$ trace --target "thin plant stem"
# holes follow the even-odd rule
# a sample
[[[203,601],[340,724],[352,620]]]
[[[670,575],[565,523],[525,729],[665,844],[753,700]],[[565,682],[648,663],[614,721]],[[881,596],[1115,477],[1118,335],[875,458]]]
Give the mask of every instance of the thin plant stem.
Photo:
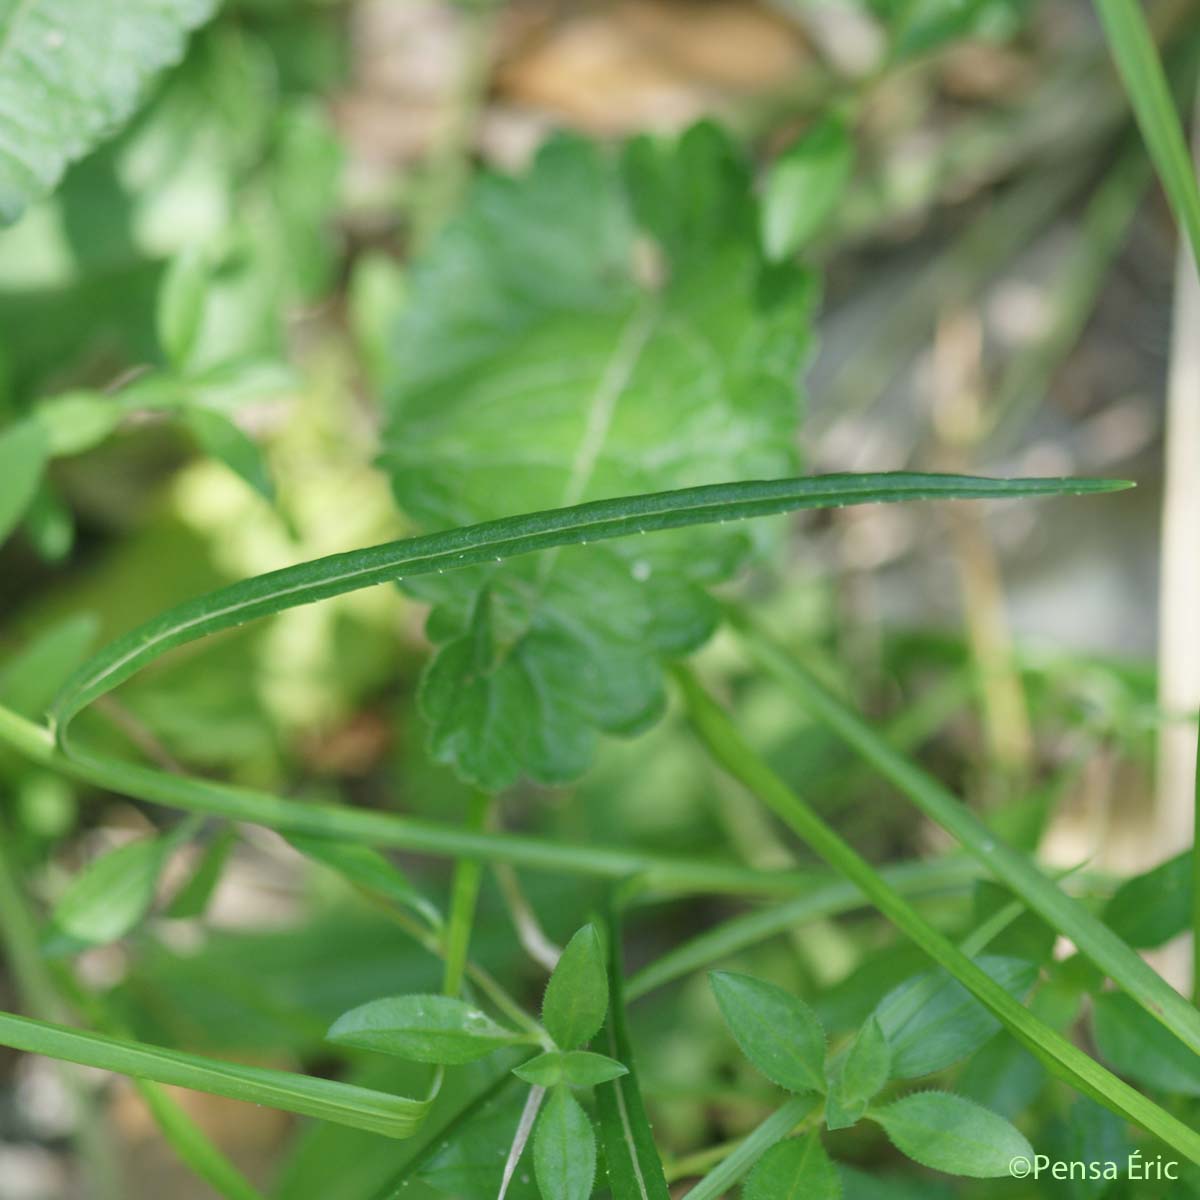
[[[469,945],[482,873],[482,865],[478,859],[464,857],[458,861],[455,870],[450,911],[445,934],[445,962],[443,990],[447,996],[457,996],[461,989],[467,962]],[[472,831],[480,831],[484,826],[491,808],[492,797],[484,793],[475,793],[470,797],[465,827]]]

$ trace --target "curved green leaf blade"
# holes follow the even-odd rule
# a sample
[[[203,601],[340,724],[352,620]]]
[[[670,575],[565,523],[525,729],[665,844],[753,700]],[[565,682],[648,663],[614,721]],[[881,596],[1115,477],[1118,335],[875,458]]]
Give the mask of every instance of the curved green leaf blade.
[[[1010,1164],[1016,1157],[1033,1161],[1034,1151],[1027,1139],[1007,1120],[960,1096],[942,1092],[913,1093],[867,1115],[883,1127],[897,1149],[922,1165],[951,1174],[976,1178],[1007,1177],[1010,1173]]]
[[[558,1200],[588,1200],[592,1193],[597,1157],[595,1135],[587,1115],[565,1086],[559,1086],[553,1090],[538,1119],[534,1137],[533,1153],[536,1178],[543,1197]]]
[[[573,1050],[590,1040],[603,1025],[608,1005],[608,986],[603,949],[595,927],[589,924],[577,931],[567,944],[547,985],[542,1008],[542,1018],[547,1031],[561,1050]]]
[[[397,1138],[409,1137],[419,1128],[430,1102],[418,1101],[320,1078],[237,1064],[88,1032],[0,1012],[0,1045],[140,1078],[260,1104]]]
[[[725,972],[712,972],[710,982],[725,1021],[746,1058],[773,1082],[796,1093],[824,1090],[825,1035],[817,1017],[805,1003],[776,985],[744,975]]]
[[[152,76],[181,58],[188,33],[212,16],[217,0],[4,0],[0,0],[0,109],[7,129],[0,150],[0,225],[16,220],[27,206],[54,188],[69,163],[85,154],[131,116]]]
[[[391,1054],[414,1061],[457,1066],[480,1058],[498,1048],[528,1040],[525,1036],[503,1028],[474,1006],[456,998],[440,995],[409,995],[375,1000],[351,1010],[339,1018],[329,1030],[326,1038],[334,1043]]]
[[[172,648],[270,614],[402,577],[443,573],[558,547],[778,514],[803,509],[930,499],[993,499],[1106,492],[1130,486],[1122,481],[1059,478],[1002,480],[968,476],[888,473],[873,475],[835,475],[711,485],[592,502],[490,522],[329,556],[249,579],[183,603],[110,643],[82,667],[57,699],[52,714],[61,741],[71,720],[79,711]]]
[[[607,1056],[587,1051],[576,1050],[567,1052],[553,1051],[538,1056],[515,1068],[513,1072],[518,1078],[535,1085],[549,1088],[561,1083],[577,1087],[592,1087],[618,1078],[628,1073],[627,1068],[621,1063]]]
[[[815,1131],[802,1138],[793,1138],[778,1143],[766,1152],[750,1174],[742,1192],[742,1200],[838,1200],[842,1193],[841,1182],[834,1165],[824,1150],[818,1135]]]

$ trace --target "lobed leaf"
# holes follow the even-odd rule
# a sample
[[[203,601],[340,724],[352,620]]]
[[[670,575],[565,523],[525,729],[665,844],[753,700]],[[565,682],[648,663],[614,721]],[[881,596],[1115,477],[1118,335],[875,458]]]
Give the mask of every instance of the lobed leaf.
[[[806,1004],[776,985],[744,975],[725,972],[712,972],[710,982],[725,1021],[746,1058],[767,1077],[784,1088],[799,1093],[824,1090],[825,1036],[819,1020]]]
[[[0,151],[0,225],[14,222],[28,205],[54,189],[66,167],[114,131],[133,113],[152,77],[181,58],[188,32],[204,23],[216,9],[216,0],[19,0],[0,0],[0,108],[6,128]]]

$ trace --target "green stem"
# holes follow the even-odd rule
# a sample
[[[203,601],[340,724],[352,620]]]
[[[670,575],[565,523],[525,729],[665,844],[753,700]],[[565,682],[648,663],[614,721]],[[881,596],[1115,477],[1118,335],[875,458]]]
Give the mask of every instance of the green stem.
[[[467,830],[389,813],[286,800],[261,791],[175,775],[139,764],[103,759],[74,747],[69,755],[56,748],[47,730],[0,706],[0,743],[74,779],[143,801],[272,828],[284,834],[313,835],[437,856],[470,857],[546,871],[624,880],[635,876],[644,890],[677,893],[727,892],[754,895],[795,895],[825,881],[824,877],[805,871],[760,872],[733,864],[664,857],[633,850],[563,843],[512,834]]]
[[[739,615],[732,616],[752,657],[779,680],[815,719],[832,731],[900,789],[928,818],[955,837],[972,856],[1077,948],[1192,1050],[1200,1054],[1200,1011],[1165,982],[1139,955],[1075,899],[1065,893],[1028,858],[1004,844],[942,784],[889,746],[861,717],[841,702],[779,647]]]
[[[1192,996],[1193,1004],[1200,1006],[1200,717],[1197,718],[1197,748],[1194,813],[1193,818],[1192,871],[1193,904],[1192,923],[1192,945],[1193,965]]]
[[[1116,1077],[1032,1014],[921,916],[880,874],[833,830],[747,745],[723,711],[685,668],[675,669],[691,723],[713,758],[754,794],[831,866],[862,889],[877,909],[938,964],[946,969],[1058,1076],[1124,1118],[1134,1122],[1194,1162],[1200,1163],[1200,1135]]]
[[[812,1114],[819,1102],[810,1095],[790,1099],[755,1128],[746,1138],[742,1139],[727,1157],[685,1194],[687,1200],[720,1200],[754,1165],[765,1152],[788,1135]]]
[[[455,870],[449,918],[445,933],[445,955],[443,991],[447,996],[458,996],[461,990],[468,957],[468,950],[482,874],[482,864],[478,858],[463,858],[458,861]],[[482,830],[490,812],[492,796],[484,793],[474,793],[469,800],[469,809],[465,824],[466,828],[474,832]]]

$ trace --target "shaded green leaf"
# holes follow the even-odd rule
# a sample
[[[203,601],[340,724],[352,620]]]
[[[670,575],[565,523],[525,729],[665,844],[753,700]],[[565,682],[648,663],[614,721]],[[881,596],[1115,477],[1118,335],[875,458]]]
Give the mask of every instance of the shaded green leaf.
[[[1103,909],[1102,918],[1117,935],[1134,947],[1149,948],[1160,946],[1191,927],[1193,884],[1191,852],[1184,852],[1148,871],[1123,882]]]
[[[35,409],[36,421],[45,429],[49,457],[65,457],[85,452],[104,441],[119,425],[127,409],[118,397],[98,391],[80,389],[59,394],[40,402]]]
[[[336,872],[353,885],[415,912],[435,928],[441,927],[442,917],[435,905],[418,891],[395,865],[382,854],[364,845],[323,838],[292,835],[287,839],[292,846],[308,858]]]
[[[475,1007],[459,999],[441,995],[409,995],[375,1000],[354,1009],[340,1017],[328,1031],[328,1040],[339,1044],[391,1054],[414,1061],[448,1065],[462,1064],[481,1057],[500,1047],[525,1040],[521,1035],[500,1026]]]
[[[1104,992],[1095,997],[1093,1003],[1093,1030],[1101,1056],[1119,1073],[1147,1086],[1186,1096],[1200,1097],[1200,1056],[1181,1044],[1160,1024],[1148,1015],[1126,993]]]
[[[823,1091],[825,1087],[824,1069],[825,1041],[820,1022],[805,1003],[776,985],[744,975],[714,971],[710,976],[711,985],[726,1023],[746,1058],[772,1081],[794,1092]]]
[[[742,1200],[839,1200],[842,1194],[841,1181],[815,1130],[802,1138],[793,1138],[778,1143],[766,1152],[748,1177],[742,1192]]]
[[[25,419],[0,431],[0,544],[8,537],[33,499],[48,456],[47,436],[41,425],[35,419]]]
[[[182,57],[187,33],[211,17],[217,0],[64,0],[0,0],[0,112],[6,113],[6,132],[0,151],[0,224],[13,222],[28,205],[54,188],[69,163],[83,156],[131,115],[153,76]]]
[[[592,1193],[597,1157],[595,1135],[587,1115],[565,1086],[559,1086],[552,1091],[537,1121],[533,1150],[535,1173],[542,1196],[548,1200],[588,1200]]]
[[[171,838],[160,836],[139,839],[125,844],[96,858],[74,878],[53,909],[50,920],[51,929],[70,943],[84,946],[101,945],[115,941],[126,935],[146,916],[153,904],[159,879],[173,844]]]
[[[822,120],[777,158],[770,166],[764,186],[761,216],[761,236],[766,256],[773,261],[785,259],[803,249],[822,229],[835,211],[849,181],[854,159],[854,145],[844,121],[835,115]]]
[[[1005,1119],[960,1096],[942,1092],[919,1092],[907,1096],[867,1115],[882,1126],[897,1149],[918,1163],[951,1174],[979,1178],[1008,1176],[1011,1161],[1018,1156],[1033,1161],[1034,1152],[1024,1135]]]
[[[608,1005],[608,987],[603,948],[595,927],[589,924],[577,931],[567,944],[547,985],[542,1007],[542,1019],[547,1031],[560,1049],[571,1050],[592,1039],[603,1024]]]
[[[159,288],[156,312],[157,333],[160,346],[168,362],[177,370],[185,367],[195,346],[202,322],[209,279],[209,267],[205,254],[196,247],[187,247],[168,263]]]
[[[930,1074],[961,1060],[988,1041],[1001,1027],[1000,1022],[944,969],[920,974],[898,986],[882,1000],[874,1012],[892,1051],[891,1073],[894,1078],[905,1079]],[[1025,961],[995,956],[982,956],[975,960],[979,967],[1013,996],[1024,997],[1037,977],[1037,967]]]

